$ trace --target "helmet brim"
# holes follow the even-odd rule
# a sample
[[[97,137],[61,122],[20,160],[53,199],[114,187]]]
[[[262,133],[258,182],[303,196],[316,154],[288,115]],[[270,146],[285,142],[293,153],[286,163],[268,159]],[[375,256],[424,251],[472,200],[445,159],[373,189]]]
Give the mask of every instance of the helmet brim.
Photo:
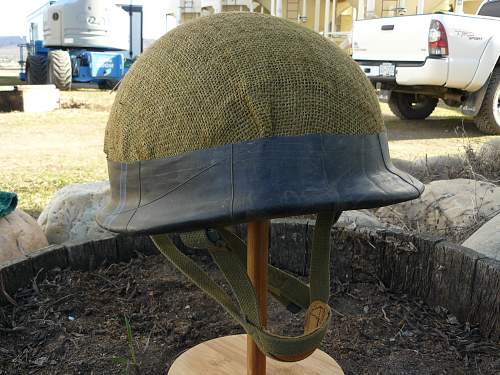
[[[97,222],[106,229],[115,232],[133,234],[153,234],[189,231],[204,228],[246,222],[259,218],[271,218],[314,213],[333,209],[348,210],[380,207],[414,199],[421,195],[425,186],[413,177],[395,168],[391,163],[388,150],[386,133],[366,135],[330,135],[316,134],[301,136],[268,138],[196,151],[169,158],[129,163],[107,161],[111,187],[111,200],[97,215]]]

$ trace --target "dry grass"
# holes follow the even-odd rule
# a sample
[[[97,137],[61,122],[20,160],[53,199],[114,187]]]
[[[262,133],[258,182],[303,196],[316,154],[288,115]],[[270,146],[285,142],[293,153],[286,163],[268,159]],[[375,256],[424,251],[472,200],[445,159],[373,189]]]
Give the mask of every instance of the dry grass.
[[[0,128],[2,128],[2,146],[0,150],[2,165],[0,172],[0,190],[14,191],[18,193],[20,207],[35,216],[39,214],[54,192],[67,184],[103,180],[107,178],[105,156],[102,150],[104,130],[108,115],[107,111],[113,99],[108,92],[81,92],[62,93],[62,103],[73,102],[83,102],[85,107],[78,109],[63,109],[48,113],[39,114],[14,112],[0,114]]]
[[[425,158],[415,162],[401,161],[394,161],[397,166],[425,183],[430,183],[431,181],[463,178],[493,184],[488,190],[495,189],[494,185],[500,186],[500,153],[492,148],[483,148],[479,150],[471,142],[467,136],[463,135],[461,153],[454,155]],[[427,207],[429,213],[435,210],[440,211],[440,226],[431,226],[424,221],[415,220],[405,209],[400,209],[396,204],[390,214],[379,218],[385,223],[398,226],[409,232],[419,233],[428,232],[445,237],[454,242],[461,243],[488,221],[497,215],[500,211],[485,212],[483,207],[484,193],[477,192],[471,199],[474,203],[470,219],[463,225],[455,225],[438,206]]]
[[[5,85],[15,85],[24,84],[24,82],[20,81],[18,78],[19,71],[16,69],[2,69],[2,67],[0,67],[0,86]]]
[[[12,85],[16,85],[23,84],[23,82],[19,80],[16,76],[0,76],[0,86],[7,85],[7,86]]]
[[[77,91],[65,92],[61,92],[61,109],[87,109],[96,112],[109,112],[113,103],[115,93],[108,91],[93,89],[78,89]]]
[[[390,151],[393,158],[403,159],[404,162],[394,163],[399,167],[408,172],[424,183],[439,180],[462,178],[488,182],[500,185],[500,155],[492,153],[486,155],[480,153],[480,148],[484,143],[498,137],[485,135],[479,132],[470,118],[464,118],[457,110],[441,107],[437,108],[429,119],[422,121],[401,121],[391,114],[386,104],[381,105],[389,135]],[[422,223],[414,222],[407,217],[405,213],[399,216],[395,213],[391,220],[382,220],[388,223],[399,226],[408,231],[417,232],[430,232],[444,236],[450,240],[460,243],[467,238],[493,216],[483,216],[476,209],[473,222],[464,227],[456,227],[448,225],[443,229],[429,228]]]
[[[465,144],[463,154],[458,156],[457,158],[460,162],[455,167],[451,168],[447,171],[447,179],[464,178],[488,182],[498,185],[500,185],[500,154],[494,154],[484,155],[473,148],[470,144]],[[431,181],[433,177],[437,174],[436,167],[434,167],[434,170],[428,168],[428,173],[424,180]]]
[[[491,152],[489,153],[484,153],[476,147],[474,147],[465,139],[460,153],[436,158],[425,158],[417,160],[412,163],[404,163],[393,161],[399,168],[406,171],[424,183],[428,183],[437,180],[443,180],[463,178],[493,183],[500,186],[500,154]]]

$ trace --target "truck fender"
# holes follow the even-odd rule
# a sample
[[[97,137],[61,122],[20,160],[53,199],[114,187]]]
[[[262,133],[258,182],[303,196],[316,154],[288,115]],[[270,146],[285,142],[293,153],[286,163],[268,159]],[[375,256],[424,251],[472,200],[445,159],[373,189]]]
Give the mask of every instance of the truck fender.
[[[500,56],[500,38],[495,37],[491,37],[488,42],[480,58],[479,63],[472,79],[465,88],[464,90],[470,92],[476,92],[487,84],[493,70],[497,64]]]

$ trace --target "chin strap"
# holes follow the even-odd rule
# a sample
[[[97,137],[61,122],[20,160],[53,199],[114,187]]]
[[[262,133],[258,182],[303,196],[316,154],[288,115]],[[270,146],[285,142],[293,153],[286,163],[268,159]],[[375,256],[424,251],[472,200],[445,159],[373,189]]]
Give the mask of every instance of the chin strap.
[[[306,310],[303,335],[293,337],[286,337],[273,334],[262,326],[255,290],[246,272],[246,244],[228,229],[213,229],[173,236],[163,234],[151,236],[152,240],[163,255],[180,271],[202,290],[218,302],[245,330],[253,339],[261,351],[268,356],[281,361],[292,362],[306,358],[318,348],[328,328],[331,316],[331,311],[328,302],[330,294],[330,228],[340,215],[341,211],[318,214],[314,232],[313,246],[310,262],[310,283],[306,284],[292,275],[268,264],[269,292],[292,312],[296,313],[302,309]],[[233,290],[237,303],[192,260],[179,249],[180,241],[188,247],[207,248],[213,258]]]

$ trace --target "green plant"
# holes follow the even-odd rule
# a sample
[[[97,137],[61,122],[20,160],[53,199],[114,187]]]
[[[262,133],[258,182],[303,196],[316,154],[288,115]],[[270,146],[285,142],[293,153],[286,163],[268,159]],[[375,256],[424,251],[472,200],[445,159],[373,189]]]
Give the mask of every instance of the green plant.
[[[114,357],[113,360],[116,363],[125,365],[126,367],[122,373],[128,375],[132,374],[136,375],[140,375],[139,363],[137,361],[137,357],[135,347],[135,341],[133,337],[132,330],[128,317],[124,315],[124,321],[127,332],[127,338],[129,349],[129,358],[123,357]]]

